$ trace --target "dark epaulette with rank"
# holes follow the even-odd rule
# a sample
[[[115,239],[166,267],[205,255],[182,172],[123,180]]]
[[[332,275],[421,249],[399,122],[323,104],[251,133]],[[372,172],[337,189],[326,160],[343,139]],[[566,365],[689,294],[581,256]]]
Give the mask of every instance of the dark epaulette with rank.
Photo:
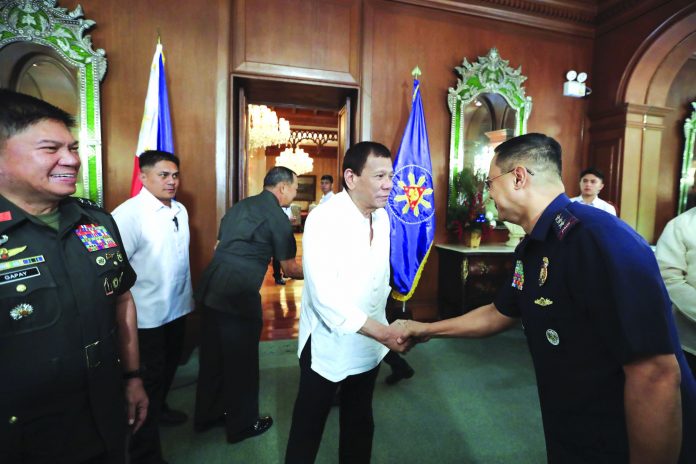
[[[564,209],[555,216],[553,223],[555,232],[559,240],[562,240],[569,230],[570,230],[581,221],[566,209]]]
[[[103,212],[107,212],[99,204],[91,200],[85,198],[79,197],[69,197],[70,199],[75,201],[79,203],[81,206],[97,210]]]

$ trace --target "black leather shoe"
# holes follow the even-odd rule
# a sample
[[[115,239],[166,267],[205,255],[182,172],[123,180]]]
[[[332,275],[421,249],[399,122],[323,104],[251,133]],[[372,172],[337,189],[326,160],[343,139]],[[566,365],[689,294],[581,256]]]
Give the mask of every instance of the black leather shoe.
[[[227,433],[227,443],[236,443],[244,440],[264,433],[273,426],[273,419],[269,416],[262,417],[259,417],[254,424],[239,432],[233,434]]]
[[[160,411],[159,421],[159,425],[170,426],[180,425],[184,423],[188,420],[188,416],[184,412],[176,410],[171,409],[166,406]]]
[[[386,377],[385,381],[387,385],[393,385],[404,379],[412,378],[415,372],[412,368],[409,367],[405,369],[400,369],[394,370],[391,374]]]
[[[278,279],[275,279],[275,283],[278,285],[286,285],[286,281],[282,278]]]

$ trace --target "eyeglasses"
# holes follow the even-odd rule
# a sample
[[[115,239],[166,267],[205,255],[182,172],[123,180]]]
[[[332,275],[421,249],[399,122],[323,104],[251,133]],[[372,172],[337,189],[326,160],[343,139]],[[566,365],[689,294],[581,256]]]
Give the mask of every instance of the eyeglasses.
[[[514,168],[506,172],[492,178],[488,178],[484,180],[484,183],[488,189],[490,189],[492,182],[497,179],[507,174],[514,172],[516,168]],[[529,168],[525,167],[524,168],[529,174],[533,176],[534,174]]]

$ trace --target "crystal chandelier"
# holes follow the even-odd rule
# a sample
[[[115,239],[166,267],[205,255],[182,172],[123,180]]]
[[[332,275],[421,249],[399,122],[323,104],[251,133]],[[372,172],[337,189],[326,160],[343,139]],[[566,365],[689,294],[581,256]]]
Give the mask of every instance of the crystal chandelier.
[[[313,167],[313,161],[303,149],[299,148],[292,149],[287,147],[276,159],[276,166],[284,166],[294,171],[298,176],[312,171]]]
[[[260,148],[287,143],[290,137],[290,126],[289,122],[283,118],[278,118],[276,113],[264,105],[248,105],[249,123],[249,149]]]

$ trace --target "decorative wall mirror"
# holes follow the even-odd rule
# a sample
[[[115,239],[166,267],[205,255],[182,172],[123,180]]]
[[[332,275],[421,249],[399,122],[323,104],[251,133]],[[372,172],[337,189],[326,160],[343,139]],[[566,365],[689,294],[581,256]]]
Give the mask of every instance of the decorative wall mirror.
[[[71,12],[57,6],[57,0],[9,0],[0,3],[0,87],[8,88],[43,99],[73,115],[76,121],[75,136],[80,142],[81,173],[75,196],[88,198],[102,205],[103,199],[99,84],[105,74],[107,66],[104,49],[93,50],[90,36],[83,33],[96,23],[91,20],[84,19],[80,5]]]
[[[492,153],[492,148],[508,138],[526,133],[528,120],[532,105],[532,98],[525,95],[525,90],[522,84],[527,78],[521,74],[521,67],[515,70],[508,65],[508,61],[501,58],[496,48],[491,48],[486,57],[479,57],[478,62],[470,63],[465,58],[461,67],[455,68],[459,76],[456,88],[449,88],[448,97],[448,105],[452,115],[451,126],[449,181],[451,186],[455,175],[465,167],[470,167],[474,172],[482,170],[487,173]]]
[[[694,156],[696,133],[696,102],[691,103],[693,110],[689,118],[686,119],[684,126],[684,132],[685,140],[683,156],[683,161],[681,173],[679,198],[677,214],[680,214],[690,208],[696,206],[696,191],[694,191],[696,179],[696,159]]]

